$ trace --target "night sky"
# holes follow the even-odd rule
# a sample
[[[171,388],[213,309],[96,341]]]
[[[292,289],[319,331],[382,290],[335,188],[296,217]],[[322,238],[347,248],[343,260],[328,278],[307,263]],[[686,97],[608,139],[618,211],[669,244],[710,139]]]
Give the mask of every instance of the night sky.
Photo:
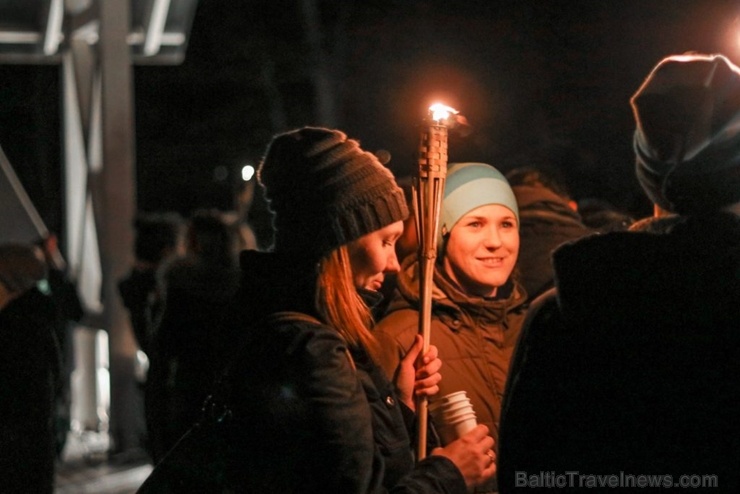
[[[740,61],[740,3],[728,0],[589,0],[447,1],[427,0],[317,1],[323,59],[317,59],[307,44],[305,14],[298,2],[201,0],[194,20],[186,60],[180,66],[139,66],[135,67],[137,202],[142,211],[176,210],[186,215],[197,207],[230,208],[238,170],[246,162],[256,163],[273,133],[304,125],[325,125],[341,128],[370,150],[388,149],[394,157],[389,165],[398,176],[412,174],[420,124],[428,105],[438,98],[461,111],[474,127],[471,136],[450,138],[450,161],[483,161],[506,171],[521,164],[550,163],[562,169],[576,198],[598,196],[637,216],[648,214],[650,209],[634,178],[631,139],[634,126],[628,100],[652,68],[663,56],[690,51],[723,53],[736,62]],[[59,66],[0,65],[0,142],[45,221],[55,231],[61,230]],[[333,111],[321,118],[315,81],[317,74],[326,76]]]

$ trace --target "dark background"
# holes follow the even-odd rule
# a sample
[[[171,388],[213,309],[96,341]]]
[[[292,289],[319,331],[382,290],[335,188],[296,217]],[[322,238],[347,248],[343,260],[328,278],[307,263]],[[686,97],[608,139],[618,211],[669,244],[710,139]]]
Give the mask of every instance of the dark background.
[[[232,194],[242,164],[257,163],[273,133],[304,125],[323,125],[341,128],[371,150],[388,149],[394,157],[389,165],[399,176],[413,173],[419,126],[429,104],[438,98],[461,111],[472,124],[474,132],[466,138],[450,137],[450,161],[483,160],[505,171],[528,163],[551,162],[563,171],[576,198],[598,196],[639,217],[650,213],[650,206],[634,179],[631,140],[634,125],[628,99],[663,56],[689,51],[720,52],[737,62],[740,34],[740,3],[728,0],[573,0],[463,1],[411,0],[327,1],[201,0],[194,18],[186,60],[179,66],[139,66],[135,67],[137,201],[139,209],[151,211],[175,210],[186,215],[199,207],[232,208]],[[55,231],[62,231],[60,112],[60,66],[0,65],[0,142],[48,226]],[[302,7],[313,4],[318,9],[314,17]],[[311,44],[310,32],[319,32],[318,44]],[[264,209],[258,202],[254,214],[260,216]]]

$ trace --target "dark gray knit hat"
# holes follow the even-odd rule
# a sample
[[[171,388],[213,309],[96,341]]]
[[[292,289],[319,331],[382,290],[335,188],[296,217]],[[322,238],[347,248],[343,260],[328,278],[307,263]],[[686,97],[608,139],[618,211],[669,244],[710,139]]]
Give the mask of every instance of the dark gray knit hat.
[[[691,54],[667,57],[656,66],[631,100],[637,127],[634,138],[637,178],[650,199],[662,208],[672,212],[691,214],[715,210],[740,201],[740,69],[723,56]]]
[[[265,191],[270,210],[274,213],[275,240],[274,249],[279,252],[300,251],[319,256],[369,233],[406,218],[409,212],[402,189],[397,185],[391,172],[371,153],[362,150],[356,140],[350,139],[341,131],[322,128],[306,127],[275,136],[269,145],[258,172],[258,178]]]

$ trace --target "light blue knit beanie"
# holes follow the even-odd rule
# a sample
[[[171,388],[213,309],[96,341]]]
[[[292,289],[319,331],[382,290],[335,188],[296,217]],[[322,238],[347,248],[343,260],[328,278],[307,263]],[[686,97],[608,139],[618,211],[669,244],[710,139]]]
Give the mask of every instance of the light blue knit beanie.
[[[506,178],[497,169],[490,165],[482,163],[456,163],[449,166],[440,216],[440,235],[444,238],[465,214],[481,206],[493,204],[501,205],[511,210],[516,217],[517,227],[519,229],[519,213],[515,196]]]

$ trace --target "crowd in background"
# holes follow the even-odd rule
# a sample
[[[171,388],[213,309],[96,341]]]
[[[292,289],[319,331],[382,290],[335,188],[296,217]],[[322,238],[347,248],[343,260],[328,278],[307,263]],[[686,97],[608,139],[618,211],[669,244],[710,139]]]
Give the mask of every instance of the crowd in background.
[[[640,220],[594,198],[572,198],[560,169],[526,164],[505,173],[486,163],[450,164],[441,209],[439,246],[433,275],[432,344],[425,354],[418,338],[420,261],[417,254],[412,203],[405,178],[397,181],[376,157],[338,130],[308,127],[278,135],[269,144],[258,176],[274,218],[274,243],[267,253],[239,214],[199,209],[186,218],[173,213],[142,213],[136,219],[135,264],[118,286],[138,344],[151,362],[145,386],[146,447],[157,468],[141,492],[156,492],[165,483],[172,492],[188,492],[200,473],[172,469],[166,458],[183,436],[208,419],[208,404],[229,411],[219,416],[229,431],[215,452],[223,489],[304,492],[512,492],[536,482],[540,472],[620,473],[713,476],[721,492],[738,492],[740,386],[735,383],[740,359],[740,133],[740,70],[723,57],[695,55],[667,58],[654,69],[634,97],[636,174],[657,214]],[[12,485],[21,485],[33,470],[38,492],[51,492],[54,458],[64,441],[54,438],[64,429],[66,324],[83,316],[63,271],[48,259],[49,245],[0,245],[0,329],[3,340],[3,444],[14,445],[10,456],[4,446],[0,466]],[[437,432],[446,423],[430,423],[428,450],[415,452],[417,399],[435,401],[462,389],[471,400],[479,426],[454,441],[443,441]]]

